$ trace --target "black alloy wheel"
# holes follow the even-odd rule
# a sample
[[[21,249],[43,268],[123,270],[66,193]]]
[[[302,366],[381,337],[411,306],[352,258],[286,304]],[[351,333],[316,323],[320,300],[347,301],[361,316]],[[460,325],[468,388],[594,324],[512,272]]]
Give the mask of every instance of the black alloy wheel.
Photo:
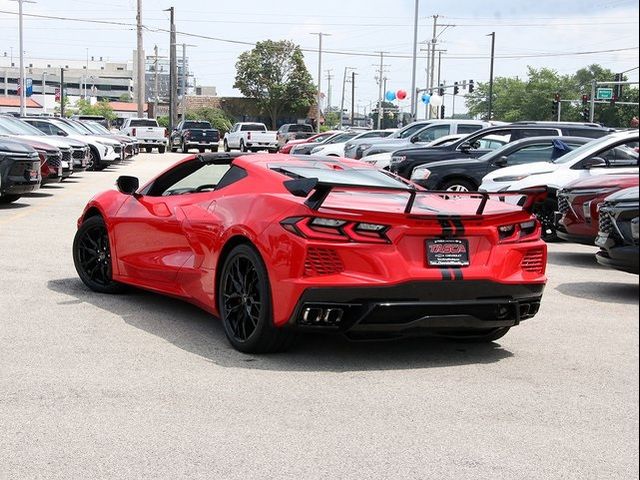
[[[245,353],[262,353],[280,351],[285,349],[290,345],[293,338],[291,332],[273,326],[272,321],[271,293],[266,268],[258,253],[250,245],[240,244],[232,250],[224,263],[219,283],[218,294],[219,311],[222,318],[226,336],[234,348]]]
[[[101,216],[93,216],[84,221],[76,233],[73,245],[73,257],[76,270],[82,281],[92,290],[102,293],[117,293],[123,290],[123,285],[112,280],[112,262],[110,245],[106,226]]]
[[[558,211],[557,200],[554,198],[549,198],[542,203],[535,205],[532,211],[541,223],[542,232],[541,235],[542,239],[547,242],[552,242],[558,240],[556,225],[556,211]]]

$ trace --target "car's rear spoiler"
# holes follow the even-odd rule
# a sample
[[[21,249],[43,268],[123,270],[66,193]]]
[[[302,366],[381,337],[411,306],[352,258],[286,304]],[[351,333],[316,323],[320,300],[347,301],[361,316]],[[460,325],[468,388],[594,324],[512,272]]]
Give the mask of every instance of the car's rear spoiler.
[[[404,214],[411,214],[417,195],[438,195],[444,198],[469,197],[480,197],[480,202],[475,214],[482,215],[489,200],[492,197],[503,202],[506,196],[519,196],[524,198],[519,200],[518,204],[524,210],[530,212],[535,204],[544,200],[547,196],[547,188],[543,187],[526,189],[519,191],[497,192],[462,192],[418,190],[410,185],[396,187],[375,185],[359,185],[323,182],[316,178],[301,178],[283,181],[283,185],[294,196],[306,198],[305,203],[312,210],[319,210],[326,199],[334,189],[345,190],[357,190],[370,192],[381,191],[408,193],[409,197],[404,209]]]

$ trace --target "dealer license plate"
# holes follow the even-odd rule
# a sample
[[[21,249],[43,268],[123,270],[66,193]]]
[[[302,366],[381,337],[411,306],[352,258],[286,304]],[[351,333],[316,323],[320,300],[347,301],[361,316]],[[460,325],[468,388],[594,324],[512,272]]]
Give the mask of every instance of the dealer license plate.
[[[432,239],[426,241],[427,259],[429,266],[446,267],[460,267],[469,265],[469,247],[468,240],[464,239]]]

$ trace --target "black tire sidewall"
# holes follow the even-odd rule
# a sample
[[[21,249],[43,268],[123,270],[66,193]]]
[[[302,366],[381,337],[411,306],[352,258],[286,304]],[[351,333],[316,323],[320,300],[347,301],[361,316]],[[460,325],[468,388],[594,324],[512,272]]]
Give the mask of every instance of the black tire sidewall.
[[[266,268],[262,259],[256,250],[250,246],[243,244],[235,247],[230,253],[225,260],[221,275],[217,294],[218,298],[218,308],[222,321],[226,336],[234,348],[240,351],[248,353],[260,350],[260,346],[263,342],[263,337],[270,334],[274,328],[272,324],[272,302],[270,285]],[[223,301],[223,296],[224,284],[230,267],[235,259],[240,256],[250,260],[253,264],[259,279],[259,283],[261,291],[261,300],[263,307],[255,330],[246,341],[240,341],[234,337],[231,327],[224,314]]]
[[[99,226],[106,229],[106,225],[102,217],[98,216],[94,216],[85,220],[76,232],[73,243],[72,252],[74,265],[79,276],[83,283],[92,290],[101,293],[118,293],[123,290],[123,285],[112,280],[108,285],[101,285],[89,278],[79,264],[79,253],[78,249],[80,240],[87,230]],[[113,255],[111,255],[112,264],[111,270],[113,273]],[[111,254],[111,243],[109,239],[109,250]]]

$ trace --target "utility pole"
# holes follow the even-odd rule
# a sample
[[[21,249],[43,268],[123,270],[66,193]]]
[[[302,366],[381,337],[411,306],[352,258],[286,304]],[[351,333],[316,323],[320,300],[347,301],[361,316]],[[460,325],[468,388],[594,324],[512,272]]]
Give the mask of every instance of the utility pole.
[[[429,89],[430,75],[430,52],[431,46],[430,42],[427,42],[426,73],[426,81],[425,88]],[[424,104],[425,110],[425,121],[430,115],[430,109],[429,104]]]
[[[182,43],[182,64],[181,87],[180,104],[180,108],[183,121],[185,116],[186,110],[186,103],[187,83],[188,73],[187,69],[186,52],[186,47],[195,47],[195,45],[191,44]]]
[[[136,95],[137,105],[137,114],[140,119],[144,116],[145,88],[145,60],[143,42],[142,8],[142,0],[137,0],[137,14],[136,18],[137,28],[137,69],[136,73],[137,83]]]
[[[43,105],[43,113],[47,114],[46,99],[46,77],[49,73],[45,71],[42,75],[42,85]]]
[[[490,121],[492,118],[493,93],[493,85],[494,81],[493,77],[494,67],[495,42],[495,41],[495,32],[490,33],[486,36],[491,36],[491,48],[490,71],[489,89],[488,108],[488,120]]]
[[[174,7],[171,7],[163,11],[170,11],[170,78],[169,101],[169,131],[173,130],[177,122],[177,69],[176,46],[175,12]]]
[[[429,88],[432,90],[434,86],[435,70],[435,56],[437,41],[437,20],[440,15],[433,15],[433,31],[431,43],[432,48],[431,53],[431,64],[430,79]]]
[[[589,118],[589,122],[594,122],[595,104],[596,88],[597,82],[595,78],[594,78],[591,83],[591,95],[590,99]]]
[[[64,68],[61,68],[60,71],[60,116],[64,118],[65,116],[65,106],[64,102],[65,98],[64,91]]]
[[[310,34],[317,35],[319,40],[318,57],[318,75],[317,106],[316,131],[320,134],[321,104],[321,98],[322,76],[322,40],[323,36],[330,36],[331,34],[320,32],[312,33]]]
[[[419,0],[415,0],[414,21],[413,55],[412,60],[412,65],[411,96],[412,100],[411,105],[411,121],[415,121],[417,118],[417,105],[416,82],[417,51],[418,35],[418,20],[419,4]]]
[[[353,67],[345,67],[344,70],[342,88],[341,102],[340,111],[340,120],[339,125],[341,129],[343,125],[343,119],[345,99],[345,95],[347,79],[347,74],[348,70],[355,70],[355,68]]]
[[[23,3],[36,3],[35,1],[29,0],[11,0],[17,2],[19,6],[19,53],[20,87],[20,116],[26,116],[26,79],[24,65],[24,53],[23,30]]]
[[[156,115],[158,103],[159,103],[159,86],[158,63],[158,46],[154,44],[154,115]]]
[[[332,70],[333,69],[329,69],[325,72],[327,72],[327,84],[328,82],[327,89],[327,110],[331,109],[332,103],[332,87],[331,80],[333,79]]]
[[[354,113],[355,105],[355,77],[356,73],[354,70],[352,73],[351,84],[352,82],[351,89],[351,126],[353,127],[355,124],[355,111]]]
[[[384,67],[384,54],[388,52],[381,51],[379,52],[380,56],[380,60],[378,80],[379,82],[379,90],[378,109],[378,113],[377,128],[380,129],[381,127],[381,122],[383,114],[383,99],[384,91],[383,93],[384,84],[383,77],[384,71],[383,73]]]

